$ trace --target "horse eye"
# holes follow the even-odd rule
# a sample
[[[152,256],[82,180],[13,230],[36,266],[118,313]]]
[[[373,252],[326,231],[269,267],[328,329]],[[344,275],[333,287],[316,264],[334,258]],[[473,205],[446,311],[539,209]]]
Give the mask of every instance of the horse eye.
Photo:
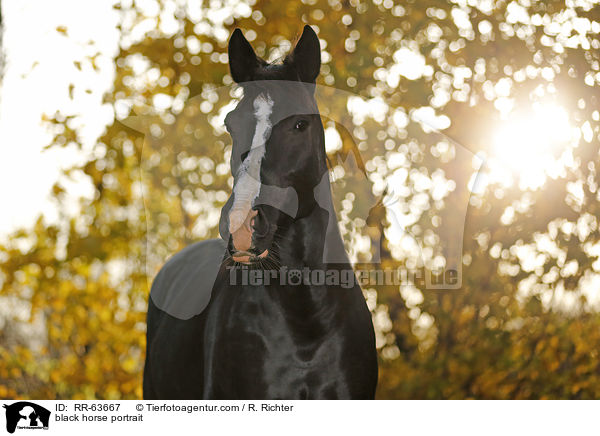
[[[305,120],[298,120],[294,126],[294,130],[300,131],[304,131],[308,126],[308,122]]]

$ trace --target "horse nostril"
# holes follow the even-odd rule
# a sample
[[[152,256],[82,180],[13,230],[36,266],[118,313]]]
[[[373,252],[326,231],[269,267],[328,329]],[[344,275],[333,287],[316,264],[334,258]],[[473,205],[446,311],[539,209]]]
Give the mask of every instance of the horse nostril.
[[[262,210],[258,209],[257,211],[257,215],[252,219],[251,224],[255,235],[259,237],[263,237],[267,235],[269,231],[269,224],[267,218]]]

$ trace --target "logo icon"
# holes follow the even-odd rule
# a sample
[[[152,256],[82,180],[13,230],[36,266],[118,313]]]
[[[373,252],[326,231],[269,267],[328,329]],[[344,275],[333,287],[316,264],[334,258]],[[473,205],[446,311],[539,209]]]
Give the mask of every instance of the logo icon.
[[[45,408],[34,403],[25,401],[21,401],[8,405],[2,405],[6,410],[6,428],[9,433],[14,433],[16,429],[48,429],[50,416],[51,412]]]

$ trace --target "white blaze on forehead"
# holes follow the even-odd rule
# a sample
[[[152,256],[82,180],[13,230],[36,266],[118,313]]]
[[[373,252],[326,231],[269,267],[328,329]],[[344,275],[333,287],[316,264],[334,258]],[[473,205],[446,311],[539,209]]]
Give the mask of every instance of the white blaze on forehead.
[[[256,97],[253,104],[254,108],[254,113],[257,123],[250,150],[246,158],[240,167],[238,173],[237,181],[234,187],[234,202],[229,217],[229,230],[232,234],[243,225],[252,207],[252,203],[258,195],[260,191],[260,170],[261,162],[265,152],[265,144],[272,128],[269,118],[272,112],[273,102],[268,95],[261,94]]]

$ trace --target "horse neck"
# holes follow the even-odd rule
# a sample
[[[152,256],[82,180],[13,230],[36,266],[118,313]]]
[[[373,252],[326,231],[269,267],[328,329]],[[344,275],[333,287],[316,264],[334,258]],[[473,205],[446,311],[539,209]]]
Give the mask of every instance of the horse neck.
[[[324,242],[327,229],[327,214],[320,207],[315,205],[310,214],[305,217],[298,220],[292,225],[288,234],[291,239],[287,239],[288,251],[293,257],[290,263],[294,263],[298,266],[316,268],[323,267],[322,255]]]
[[[330,260],[326,259],[326,249],[331,253],[333,248],[345,255],[343,244],[337,225],[337,220],[333,206],[329,184],[327,183],[325,195],[321,195],[318,202],[313,201],[306,214],[294,221],[292,225],[282,231],[277,238],[281,266],[285,266],[289,268],[325,268]],[[348,263],[344,261],[339,263]]]

